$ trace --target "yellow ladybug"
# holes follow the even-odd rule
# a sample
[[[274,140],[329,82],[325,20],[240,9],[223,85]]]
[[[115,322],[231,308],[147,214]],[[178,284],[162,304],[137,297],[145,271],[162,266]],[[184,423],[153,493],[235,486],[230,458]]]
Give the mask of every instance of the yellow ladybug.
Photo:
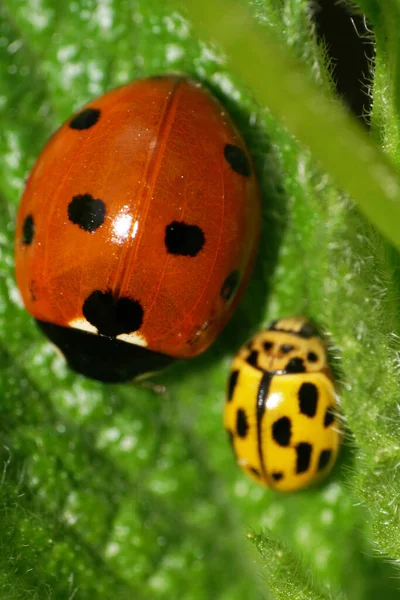
[[[232,364],[224,413],[224,425],[229,435],[238,464],[249,476],[265,486],[284,491],[293,491],[315,482],[329,473],[335,461],[341,438],[341,434],[337,420],[337,400],[331,371],[328,366],[325,347],[312,326],[306,319],[299,317],[276,320],[268,329],[258,333],[240,349]]]

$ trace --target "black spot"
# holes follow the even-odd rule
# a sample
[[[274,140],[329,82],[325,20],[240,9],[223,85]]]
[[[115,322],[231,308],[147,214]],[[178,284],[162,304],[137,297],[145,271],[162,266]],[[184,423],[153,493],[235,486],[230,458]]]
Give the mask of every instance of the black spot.
[[[275,481],[280,481],[283,477],[283,472],[273,472],[271,475],[272,479]]]
[[[86,108],[73,117],[69,124],[70,128],[78,130],[84,130],[90,128],[98,122],[100,115],[100,110],[92,108]]]
[[[246,414],[244,410],[242,409],[238,409],[237,411],[236,426],[237,433],[239,437],[244,438],[246,437],[249,427]]]
[[[22,234],[22,243],[26,245],[30,245],[32,243],[34,236],[35,231],[35,227],[33,217],[30,213],[25,219],[23,223]]]
[[[195,257],[203,248],[205,241],[205,237],[201,228],[196,225],[189,225],[183,222],[174,221],[166,227],[165,240],[165,245],[168,253],[176,255]]]
[[[317,362],[318,360],[318,355],[313,352],[309,352],[307,356],[307,360],[310,362]]]
[[[230,375],[228,386],[228,395],[227,402],[231,401],[234,393],[235,388],[237,384],[239,374],[239,370],[233,370]]]
[[[127,342],[113,338],[96,335],[75,328],[58,326],[47,322],[36,321],[40,328],[55,345],[59,347],[66,359],[70,368],[87,377],[106,383],[113,383],[129,381],[141,375],[163,369],[174,361],[173,358]]]
[[[119,298],[115,298],[111,292],[103,292],[97,289],[85,300],[82,310],[84,317],[93,325],[97,328],[99,333],[106,336],[115,337],[120,334],[136,332],[141,327],[144,313],[141,305],[138,301],[125,297]]]
[[[68,207],[68,217],[70,221],[86,231],[93,232],[104,223],[106,212],[105,204],[102,200],[93,198],[90,194],[80,195],[74,196]]]
[[[244,150],[237,146],[236,145],[226,144],[224,148],[224,154],[225,158],[233,170],[239,174],[246,177],[250,176],[251,172],[250,165],[249,161]]]
[[[335,410],[333,406],[329,406],[326,411],[324,419],[324,427],[328,427],[334,422],[335,418]]]
[[[322,450],[319,457],[317,470],[320,471],[324,469],[328,464],[330,460],[332,452],[331,450]]]
[[[294,349],[294,346],[289,344],[284,344],[280,346],[280,351],[285,354],[289,353],[290,352]]]
[[[311,445],[305,442],[300,442],[296,447],[297,458],[296,467],[296,473],[299,474],[304,472],[308,470],[310,463],[312,449]]]
[[[318,396],[318,389],[314,384],[309,382],[304,382],[301,386],[298,391],[299,404],[300,412],[305,415],[309,417],[314,417],[316,413],[317,408]]]
[[[305,372],[304,360],[298,357],[296,357],[291,359],[290,360],[287,364],[284,370],[286,374],[287,373],[300,373]]]
[[[251,467],[247,467],[248,471],[252,474],[258,478],[262,477],[259,471],[259,470],[254,467],[250,466]]]
[[[274,344],[270,341],[266,341],[263,343],[263,347],[266,352],[269,352],[272,348]]]
[[[282,417],[274,422],[272,427],[272,431],[273,439],[281,446],[288,446],[290,442],[291,436],[291,420],[287,417]]]
[[[277,329],[276,327],[279,322],[279,320],[276,320],[271,323],[270,324],[266,329],[266,331],[276,331]]]
[[[258,358],[259,352],[256,350],[252,350],[249,354],[246,360],[247,363],[252,366],[256,368],[258,368]]]
[[[240,278],[240,274],[238,270],[234,270],[227,276],[222,286],[221,291],[221,297],[226,301],[230,300],[234,293],[237,287]]]
[[[307,339],[312,337],[316,335],[316,331],[314,327],[309,323],[304,323],[297,335],[299,335],[299,336]]]

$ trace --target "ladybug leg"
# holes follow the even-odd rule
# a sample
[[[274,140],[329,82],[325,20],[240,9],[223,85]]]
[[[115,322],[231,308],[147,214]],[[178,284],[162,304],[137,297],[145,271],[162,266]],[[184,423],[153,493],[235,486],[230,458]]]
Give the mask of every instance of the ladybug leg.
[[[159,395],[163,395],[167,393],[167,387],[164,385],[160,384],[156,384],[153,382],[145,380],[137,382],[139,386],[145,389],[148,389],[152,391],[156,394]]]

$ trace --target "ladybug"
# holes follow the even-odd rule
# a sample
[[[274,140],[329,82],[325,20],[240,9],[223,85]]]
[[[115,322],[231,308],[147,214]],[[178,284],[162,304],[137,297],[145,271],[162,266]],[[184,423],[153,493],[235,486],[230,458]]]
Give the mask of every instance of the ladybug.
[[[283,491],[293,491],[318,481],[329,473],[335,461],[341,439],[337,413],[338,400],[331,372],[327,364],[327,356],[325,348],[312,325],[304,318],[295,317],[277,320],[267,329],[258,333],[247,343],[241,347],[232,364],[224,413],[224,425],[228,433],[239,466],[253,479],[265,486]]]
[[[59,347],[74,370],[101,381],[124,381],[162,368],[175,359],[197,356],[209,346],[229,319],[245,288],[255,256],[260,226],[260,195],[251,159],[243,140],[222,105],[200,84],[182,76],[158,76],[135,81],[114,90],[91,102],[66,122],[52,137],[40,155],[28,180],[18,213],[16,232],[16,278],[25,306],[51,341]]]

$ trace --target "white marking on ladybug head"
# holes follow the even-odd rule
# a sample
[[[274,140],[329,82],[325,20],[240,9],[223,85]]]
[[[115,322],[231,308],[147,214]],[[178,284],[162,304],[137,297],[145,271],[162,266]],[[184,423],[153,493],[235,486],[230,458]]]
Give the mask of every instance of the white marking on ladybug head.
[[[146,339],[142,334],[135,332],[127,334],[126,333],[116,336],[116,339],[125,342],[143,347],[147,347],[148,344]],[[68,323],[69,327],[70,327],[98,335],[98,329],[90,323],[84,318],[77,318],[72,320]]]
[[[144,347],[147,347],[148,344],[147,341],[142,334],[135,332],[136,333],[123,334],[117,335],[116,339],[132,344]]]
[[[89,333],[98,334],[98,331],[96,327],[91,324],[85,319],[81,317],[69,321],[68,325],[69,327],[81,330]]]

